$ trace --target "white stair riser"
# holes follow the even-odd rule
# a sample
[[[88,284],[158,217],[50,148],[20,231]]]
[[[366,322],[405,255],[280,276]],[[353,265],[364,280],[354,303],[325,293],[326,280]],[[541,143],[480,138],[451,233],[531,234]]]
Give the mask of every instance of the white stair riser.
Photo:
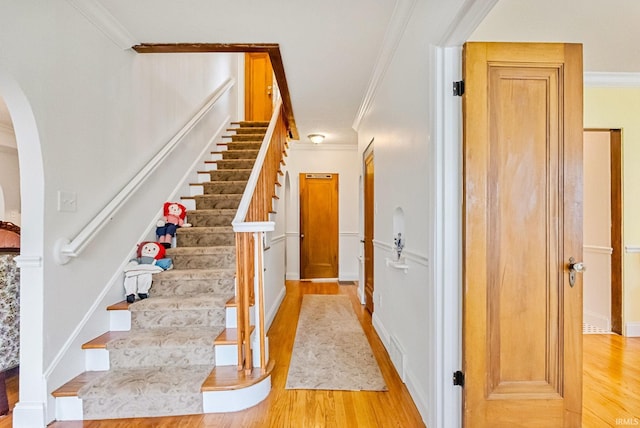
[[[221,160],[223,157],[221,153],[212,153],[210,159],[210,160],[214,161]]]
[[[77,397],[58,397],[55,401],[55,412],[57,421],[64,421],[83,420],[83,411],[82,400]]]
[[[189,186],[189,196],[196,196],[204,194],[204,190],[202,185],[195,185],[193,184]]]
[[[208,391],[203,393],[203,407],[204,413],[216,413],[231,412],[243,410],[253,406],[264,400],[268,395],[271,389],[271,380],[269,375],[264,380],[250,387],[237,390],[223,391]]]
[[[236,307],[226,307],[226,328],[237,328],[237,314]],[[254,307],[250,307],[249,311],[250,319],[250,324],[255,325]]]
[[[202,183],[211,181],[211,177],[210,174],[201,172],[197,174],[197,182]]]
[[[109,359],[109,351],[105,349],[86,349],[84,353],[85,357],[85,371],[104,371],[109,370],[110,366]]]
[[[129,331],[131,328],[131,313],[127,310],[109,310],[110,322],[110,331]]]
[[[220,366],[231,365],[237,365],[238,357],[238,347],[234,343],[229,345],[217,345],[214,347],[215,355],[215,359],[216,365]]]
[[[188,210],[195,210],[196,206],[196,203],[194,199],[183,199],[181,202],[185,207]]]

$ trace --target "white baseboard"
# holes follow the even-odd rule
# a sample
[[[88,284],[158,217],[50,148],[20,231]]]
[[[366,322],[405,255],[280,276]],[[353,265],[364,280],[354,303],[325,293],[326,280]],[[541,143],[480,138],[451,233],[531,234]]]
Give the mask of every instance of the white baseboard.
[[[416,406],[418,410],[422,417],[423,421],[427,422],[428,408],[427,403],[426,394],[419,386],[420,383],[418,382],[414,373],[408,368],[405,371],[406,379],[405,383]]]
[[[610,318],[609,318],[604,315],[589,311],[585,311],[583,316],[584,322],[593,326],[609,331],[611,331],[611,322]]]
[[[12,412],[13,414],[13,427],[30,427],[38,428],[45,427],[47,424],[45,420],[45,410],[44,402],[17,402]]]
[[[286,293],[286,288],[283,286],[280,292],[277,297],[275,302],[269,310],[267,311],[265,319],[265,328],[267,332],[269,329],[276,315],[279,308],[280,308],[281,304],[285,297]]]
[[[285,279],[288,280],[300,280],[300,276],[299,272],[287,272],[285,276]]]
[[[629,337],[640,337],[640,322],[628,322],[630,323],[625,323],[624,330],[624,336]]]
[[[340,275],[339,280],[344,281],[359,281],[359,273],[357,272],[345,272]]]

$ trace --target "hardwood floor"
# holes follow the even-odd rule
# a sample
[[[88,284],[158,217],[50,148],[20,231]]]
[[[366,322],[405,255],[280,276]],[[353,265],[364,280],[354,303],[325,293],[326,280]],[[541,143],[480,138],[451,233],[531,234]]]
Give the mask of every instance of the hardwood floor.
[[[208,427],[363,427],[419,427],[424,425],[405,387],[399,379],[382,344],[372,328],[370,316],[357,301],[355,286],[332,283],[292,282],[287,282],[287,295],[269,331],[272,357],[276,363],[272,379],[273,388],[269,397],[259,405],[241,412],[173,417],[99,421],[53,422],[50,428],[90,428],[181,427],[185,428]],[[284,388],[303,294],[345,294],[349,296],[375,354],[388,387],[389,392],[361,392],[286,390]],[[626,338],[615,335],[584,335],[584,386],[583,427],[590,428],[611,427],[640,424],[640,342],[640,338]],[[9,401],[12,408],[17,400],[17,377],[8,379]],[[0,428],[12,427],[11,414],[0,418]]]
[[[626,338],[613,334],[588,334],[583,337],[584,360],[583,365],[584,370],[583,381],[583,427],[612,427],[640,425],[640,338]]]

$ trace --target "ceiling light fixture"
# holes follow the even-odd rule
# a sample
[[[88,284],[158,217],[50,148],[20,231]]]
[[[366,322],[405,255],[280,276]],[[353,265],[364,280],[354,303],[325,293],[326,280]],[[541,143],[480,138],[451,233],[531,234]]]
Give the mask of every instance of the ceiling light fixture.
[[[319,144],[322,143],[325,138],[326,137],[322,134],[318,134],[316,133],[314,134],[309,134],[308,137],[311,142],[315,144]]]

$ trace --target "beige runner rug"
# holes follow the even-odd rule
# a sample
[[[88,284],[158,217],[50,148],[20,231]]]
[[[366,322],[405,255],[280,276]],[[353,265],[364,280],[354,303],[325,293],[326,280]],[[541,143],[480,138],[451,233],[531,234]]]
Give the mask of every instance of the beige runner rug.
[[[363,330],[353,310],[349,297],[342,295],[304,295],[285,389],[359,390],[380,391],[388,390]]]

